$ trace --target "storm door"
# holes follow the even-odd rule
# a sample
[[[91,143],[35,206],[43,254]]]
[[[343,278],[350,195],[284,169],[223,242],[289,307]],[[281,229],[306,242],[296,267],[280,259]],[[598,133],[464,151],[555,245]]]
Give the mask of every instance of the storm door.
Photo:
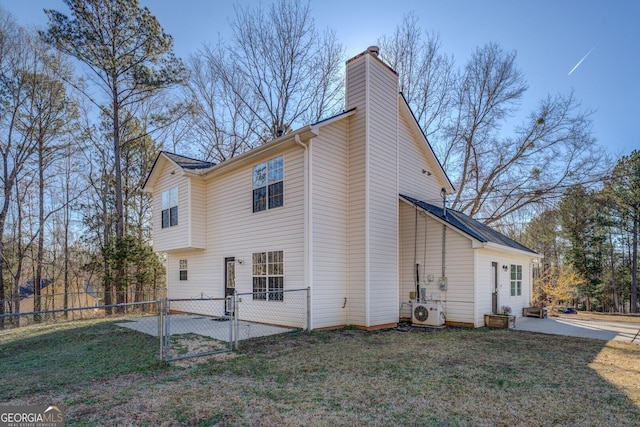
[[[498,309],[498,265],[496,262],[492,262],[491,269],[491,277],[492,299],[492,313],[497,315]]]
[[[234,294],[236,277],[235,270],[235,257],[229,257],[225,259],[225,291],[224,295],[227,297]],[[225,304],[225,315],[229,315],[228,307]]]

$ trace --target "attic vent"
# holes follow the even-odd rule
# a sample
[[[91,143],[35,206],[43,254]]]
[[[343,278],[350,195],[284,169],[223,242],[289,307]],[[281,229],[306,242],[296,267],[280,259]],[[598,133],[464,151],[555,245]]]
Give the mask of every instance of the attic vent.
[[[368,53],[375,55],[376,56],[380,55],[379,54],[379,47],[377,46],[371,46],[367,49]]]

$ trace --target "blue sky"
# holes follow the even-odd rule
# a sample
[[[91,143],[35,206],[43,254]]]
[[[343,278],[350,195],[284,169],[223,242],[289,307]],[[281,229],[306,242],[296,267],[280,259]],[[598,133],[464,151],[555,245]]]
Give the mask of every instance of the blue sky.
[[[523,115],[534,108],[538,101],[548,95],[573,93],[584,108],[594,110],[594,135],[614,158],[640,148],[640,140],[635,121],[640,119],[638,100],[640,96],[640,1],[628,0],[603,1],[595,0],[448,0],[409,0],[377,1],[311,0],[312,14],[319,29],[332,28],[350,57],[373,45],[382,34],[391,34],[407,12],[415,12],[424,28],[440,33],[443,52],[453,55],[458,65],[463,65],[475,48],[490,42],[496,42],[506,50],[515,50],[518,55],[517,62],[530,87],[523,101]],[[140,4],[148,6],[166,31],[174,36],[175,52],[182,57],[194,52],[205,43],[214,43],[219,36],[230,38],[230,21],[234,15],[233,1],[191,0],[142,0]],[[45,27],[46,23],[43,7],[65,11],[62,0],[0,0],[0,5],[13,14],[21,25]],[[258,4],[258,2],[245,0],[239,4]],[[573,72],[568,73],[590,52]]]

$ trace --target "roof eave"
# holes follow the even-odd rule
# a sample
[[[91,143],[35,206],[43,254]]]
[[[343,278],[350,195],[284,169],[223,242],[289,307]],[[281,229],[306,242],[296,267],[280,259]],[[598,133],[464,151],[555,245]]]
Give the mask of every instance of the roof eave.
[[[318,135],[319,130],[317,126],[307,125],[295,131],[276,139],[256,148],[206,169],[191,172],[190,175],[195,176],[204,176],[207,178],[217,175],[218,173],[244,165],[253,161],[255,157],[259,156],[266,152],[274,150],[286,144],[295,144],[295,137],[297,136],[302,140],[306,141]]]
[[[527,251],[507,246],[492,242],[483,242],[482,246],[485,248],[500,251],[513,252],[530,257],[539,259],[543,257],[542,255],[532,251]]]

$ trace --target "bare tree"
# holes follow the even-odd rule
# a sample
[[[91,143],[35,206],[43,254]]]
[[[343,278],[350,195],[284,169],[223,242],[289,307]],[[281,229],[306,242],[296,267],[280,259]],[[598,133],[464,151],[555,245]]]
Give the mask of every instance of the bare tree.
[[[62,58],[49,54],[40,40],[35,40],[31,45],[30,51],[33,58],[30,69],[25,70],[25,88],[28,92],[29,98],[25,105],[24,111],[19,120],[19,127],[23,134],[28,135],[34,142],[36,149],[34,154],[37,159],[38,207],[38,215],[37,228],[34,233],[37,237],[37,253],[34,260],[34,311],[40,311],[41,284],[43,280],[44,248],[45,244],[45,225],[53,210],[51,206],[46,207],[45,192],[50,178],[48,170],[64,151],[65,143],[60,141],[61,136],[71,129],[70,127],[76,115],[76,109],[73,100],[67,96],[65,85],[57,76],[65,73],[69,76],[73,73],[70,67]]]
[[[342,104],[342,64],[344,49],[336,40],[335,33],[329,31],[319,34],[311,17],[309,3],[279,0],[264,10],[261,5],[254,9],[237,6],[235,19],[232,23],[233,43],[223,47],[205,49],[202,53],[207,67],[211,67],[215,76],[219,76],[232,91],[236,99],[242,106],[237,112],[254,134],[252,145],[270,140],[303,124],[317,121],[326,115],[337,111]]]
[[[1,163],[0,178],[2,189],[0,204],[0,302],[0,315],[4,313],[5,309],[6,287],[4,281],[4,272],[7,267],[7,253],[5,249],[5,229],[7,218],[13,203],[18,202],[15,197],[18,185],[24,169],[37,151],[37,144],[26,129],[20,127],[20,121],[28,107],[30,92],[27,75],[33,60],[29,47],[29,38],[27,33],[16,25],[11,16],[0,8],[0,159]],[[4,325],[4,318],[0,316],[0,328]]]
[[[476,217],[482,217],[485,223],[494,223],[529,205],[543,203],[551,197],[560,197],[568,186],[594,179],[594,175],[603,171],[602,153],[591,133],[590,111],[582,111],[572,94],[565,96],[559,95],[546,97],[521,125],[517,126],[510,137],[503,128],[519,109],[519,103],[527,88],[524,78],[515,63],[516,52],[507,53],[495,44],[489,44],[476,50],[467,64],[456,87],[456,113],[448,130],[448,147],[442,161],[455,180],[458,191],[452,203],[453,207]]]
[[[572,94],[549,96],[540,101],[538,106],[521,124],[513,125],[516,114],[520,112],[520,102],[528,88],[523,75],[516,65],[516,52],[506,52],[496,44],[490,43],[476,49],[462,70],[454,71],[452,60],[439,52],[441,47],[437,36],[428,33],[424,40],[416,16],[409,13],[391,37],[383,37],[379,40],[383,57],[399,72],[403,93],[458,191],[450,203],[453,207],[487,223],[502,224],[523,208],[541,206],[551,199],[556,202],[569,186],[591,180],[606,170],[604,155],[591,134],[591,112],[582,110]]]
[[[413,13],[405,15],[401,24],[397,26],[392,36],[383,36],[378,40],[381,50],[381,55],[399,75],[401,90],[405,98],[410,105],[417,120],[427,137],[434,137],[434,142],[438,142],[444,126],[447,122],[452,104],[453,66],[453,59],[441,53],[441,42],[438,34],[431,32],[424,32],[420,26],[418,17]]]
[[[210,161],[220,162],[235,156],[252,148],[251,140],[257,126],[257,120],[248,108],[244,100],[250,99],[250,88],[243,86],[240,75],[230,75],[226,77],[234,80],[229,84],[218,64],[230,62],[225,58],[221,58],[225,50],[219,46],[215,49],[209,46],[204,48],[199,54],[191,56],[189,63],[190,77],[185,96],[191,106],[190,113],[186,118],[189,142],[196,146],[197,153],[193,153],[194,156]]]

